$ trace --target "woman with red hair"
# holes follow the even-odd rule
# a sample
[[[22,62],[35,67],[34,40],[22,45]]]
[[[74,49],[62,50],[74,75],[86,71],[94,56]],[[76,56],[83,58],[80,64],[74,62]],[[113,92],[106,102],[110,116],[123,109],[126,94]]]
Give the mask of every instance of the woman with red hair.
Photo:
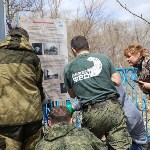
[[[148,50],[144,48],[140,45],[139,45],[133,44],[135,45],[130,45],[125,49],[124,50],[124,55],[125,55],[130,66],[132,66],[138,69],[137,72],[138,79],[140,83],[139,84],[140,87],[143,92],[147,94],[150,94],[150,54]]]

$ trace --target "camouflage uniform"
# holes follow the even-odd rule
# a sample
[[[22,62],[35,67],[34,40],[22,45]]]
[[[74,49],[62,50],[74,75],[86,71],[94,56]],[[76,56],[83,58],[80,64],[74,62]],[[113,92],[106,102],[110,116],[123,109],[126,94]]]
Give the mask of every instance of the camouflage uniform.
[[[30,44],[25,37],[17,33],[10,36],[4,41],[0,45],[0,109],[1,107],[0,116],[0,149],[6,148],[8,150],[13,150],[28,149],[26,150],[34,149],[35,144],[38,142],[41,137],[42,117],[42,109],[41,100],[43,97],[42,78],[42,74],[40,64],[40,59],[36,55],[34,50]]]
[[[77,128],[72,125],[73,124],[63,123],[58,123],[60,124],[56,124],[49,128],[47,130],[44,137],[36,146],[35,150],[106,150],[108,149],[102,141],[101,141],[92,134],[88,129],[82,128]]]
[[[137,73],[138,79],[144,82],[146,82],[150,83],[150,56],[145,56],[147,57],[140,57],[137,62],[134,66],[136,68],[138,68]],[[150,94],[150,91],[148,90],[143,93],[147,94]]]
[[[145,82],[150,82],[150,56],[145,56],[147,57],[140,57],[137,62],[134,66],[136,68],[138,68],[137,74],[140,81],[141,80]]]
[[[108,140],[113,149],[120,150],[126,150],[130,148],[131,144],[131,139],[128,133],[124,114],[122,109],[118,102],[117,97],[118,99],[119,95],[111,79],[112,75],[117,72],[115,67],[110,59],[106,55],[93,53],[83,53],[72,60],[69,64],[65,66],[64,71],[64,78],[65,84],[68,89],[72,88],[77,97],[80,102],[83,109],[83,122],[82,126],[86,127],[92,132],[99,138],[108,133]]]
[[[121,107],[118,103],[118,102],[115,103],[110,100],[108,100],[107,104],[103,107],[93,109],[95,108],[90,109],[92,108],[89,107],[86,111],[84,109],[83,112],[83,122],[82,126],[83,126],[87,127],[90,131],[94,133],[97,137],[102,138],[103,135],[106,135],[109,142],[113,150],[129,150],[131,142],[131,140],[129,137],[129,135],[126,129],[126,123],[124,118],[124,114]]]

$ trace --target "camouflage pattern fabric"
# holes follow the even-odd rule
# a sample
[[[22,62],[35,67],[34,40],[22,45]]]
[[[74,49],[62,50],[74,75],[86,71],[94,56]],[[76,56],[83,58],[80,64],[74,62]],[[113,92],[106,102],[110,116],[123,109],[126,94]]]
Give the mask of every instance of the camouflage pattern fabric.
[[[42,86],[41,75],[42,77],[41,70],[40,60],[37,55],[36,57],[35,51],[28,41],[26,39],[24,36],[19,36],[15,35],[17,36],[11,36],[7,37],[7,39],[0,44],[0,109],[1,107],[0,116],[0,126],[20,124],[28,123],[33,121],[37,121],[42,119],[42,111],[41,96]]]
[[[38,142],[42,139],[43,134],[43,130],[41,127],[36,133],[26,139],[22,144],[21,150],[35,150],[35,147]]]
[[[150,56],[145,56],[147,57],[140,57],[137,62],[134,66],[134,67],[138,68],[137,75],[138,75],[138,79],[143,81],[146,82],[150,82]]]
[[[143,59],[142,68],[143,68],[139,75],[139,80],[145,81],[146,82],[150,82],[150,57],[145,57],[144,61]]]
[[[0,150],[21,150],[21,142],[16,141],[10,138],[4,136],[0,134]]]
[[[107,138],[113,150],[129,150],[129,149],[131,145],[131,141],[132,141],[129,134],[127,130],[127,128],[123,111],[119,103],[112,103],[109,99],[108,102],[105,106],[99,108],[93,109],[94,108],[90,109],[90,107],[87,111],[83,111],[83,122],[82,126],[86,127],[92,132],[99,138],[103,138],[101,137],[107,134]]]
[[[136,68],[138,68],[137,72],[138,80],[142,80],[141,81],[150,83],[150,56],[145,56],[147,57],[140,57],[137,62],[134,66]],[[150,91],[148,90],[147,90],[142,91],[146,94],[150,94]]]
[[[82,128],[77,128],[72,125],[73,124],[64,123],[61,123],[54,125],[46,131],[44,138],[37,144],[35,150],[108,150],[105,143],[104,143],[93,135],[88,129]]]
[[[0,127],[0,150],[6,149],[9,150],[33,150],[35,149],[35,145],[41,140],[43,135],[42,128],[42,121],[36,121],[38,122],[33,122],[28,124],[20,125],[8,126]]]
[[[37,133],[36,131],[36,134],[33,135],[26,139],[23,143],[10,138],[6,136],[0,134],[0,150],[33,150],[35,149],[35,145],[41,140],[42,136],[42,129],[39,129]]]

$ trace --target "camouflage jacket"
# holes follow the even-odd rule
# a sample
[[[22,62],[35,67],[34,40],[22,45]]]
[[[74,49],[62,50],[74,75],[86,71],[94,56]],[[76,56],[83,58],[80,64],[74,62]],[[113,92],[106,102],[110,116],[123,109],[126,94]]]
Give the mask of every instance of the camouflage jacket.
[[[92,134],[88,129],[82,128],[77,128],[75,127],[71,124],[63,123],[59,123],[59,124],[54,125],[46,131],[44,138],[37,144],[35,150],[106,150],[108,149],[104,143],[99,139]]]
[[[26,123],[42,119],[41,93],[43,93],[39,91],[42,90],[42,82],[41,80],[42,76],[41,71],[40,60],[36,55],[34,50],[30,44],[26,39],[24,36],[14,35],[16,36],[10,36],[4,41],[0,44],[0,110],[0,126],[7,125],[23,124]]]
[[[150,82],[150,56],[145,56],[147,57],[143,57],[139,58],[139,59],[136,64],[136,65],[133,66],[137,68],[138,68],[137,75],[139,80],[146,82]]]

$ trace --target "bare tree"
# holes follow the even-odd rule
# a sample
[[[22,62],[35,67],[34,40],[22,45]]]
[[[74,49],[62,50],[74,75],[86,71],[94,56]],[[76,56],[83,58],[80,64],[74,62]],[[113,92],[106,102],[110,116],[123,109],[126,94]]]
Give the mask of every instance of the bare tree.
[[[82,9],[78,8],[77,10],[77,14],[75,18],[68,24],[68,38],[69,40],[76,35],[81,35],[86,36],[89,41],[90,44],[92,48],[92,51],[95,51],[95,49],[97,46],[95,45],[95,41],[97,41],[98,35],[99,26],[100,22],[107,18],[106,17],[104,13],[104,1],[100,0],[81,0],[81,5]],[[70,43],[70,41],[67,42]],[[69,44],[68,47],[70,46]]]
[[[32,11],[34,5],[36,0],[18,0],[20,1],[16,0],[7,0],[5,1],[7,9],[7,14],[9,18],[10,21],[12,21],[14,17],[18,12],[23,11]]]
[[[5,1],[7,8],[7,14],[10,21],[11,23],[12,21],[16,15],[17,15],[21,12],[23,11],[24,12],[30,12],[34,17],[34,14],[38,14],[42,17],[46,16],[46,15],[50,17],[51,18],[59,18],[60,14],[59,9],[61,5],[62,0],[50,0],[46,1],[42,0],[5,0]]]
[[[123,55],[123,49],[130,44],[135,43],[139,43],[148,49],[150,46],[150,29],[149,31],[150,25],[146,22],[141,22],[136,20],[124,22],[111,20],[105,14],[105,1],[99,0],[80,0],[80,7],[77,9],[75,17],[69,16],[69,12],[67,16],[65,16],[65,20],[67,24],[68,36],[68,43],[69,55],[72,59],[70,44],[70,39],[77,35],[82,35],[86,36],[89,42],[92,52],[104,53],[110,57],[116,65],[118,67],[126,67],[127,64]],[[59,18],[63,18],[61,11],[61,7],[63,0],[48,0],[50,1],[42,0],[24,0],[26,1],[18,0],[7,0],[8,7],[7,11],[11,21],[15,15],[22,11],[26,12],[26,11],[30,12],[30,15],[35,16],[38,14],[40,17]]]
[[[115,0],[120,4],[120,6],[126,10],[131,14],[143,20],[150,25],[150,22],[144,18],[143,19],[142,13],[140,16],[134,13],[125,6],[127,5],[123,5],[119,0]]]
[[[50,12],[50,16],[52,19],[59,18],[60,17],[60,13],[59,10],[62,3],[62,0],[50,0],[48,1],[49,5],[50,9],[49,8]]]
[[[120,6],[126,10],[131,14],[136,17],[144,21],[145,22],[149,25],[150,25],[150,23],[147,19],[143,18],[143,17],[142,13],[141,15],[138,15],[134,13],[130,10],[129,9],[126,5],[127,4],[123,5],[119,0],[115,0],[119,3]],[[143,34],[142,40],[145,38],[149,31],[150,27],[150,26],[148,26],[145,31],[144,36]],[[139,40],[138,34],[138,30],[135,28],[136,33],[135,31],[136,35],[136,37],[138,42],[142,42]]]
[[[61,12],[60,14],[60,9],[62,2],[62,0],[37,0],[36,4],[35,4],[34,8],[31,13],[31,15],[35,16],[37,15],[41,17],[48,17],[52,19],[60,18],[61,14],[60,16]]]

